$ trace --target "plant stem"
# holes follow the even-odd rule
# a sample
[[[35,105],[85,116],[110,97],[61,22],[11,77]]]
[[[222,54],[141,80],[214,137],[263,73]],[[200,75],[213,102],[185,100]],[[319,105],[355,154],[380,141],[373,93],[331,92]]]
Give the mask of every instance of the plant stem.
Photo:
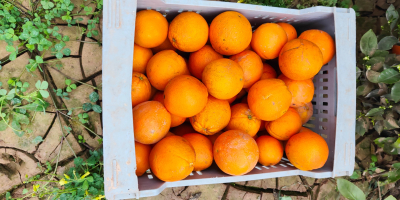
[[[50,69],[52,69],[58,72],[63,75],[67,78],[79,83],[86,85],[96,90],[98,90],[98,88],[92,85],[82,82],[72,78],[69,76],[65,74],[59,70],[54,68],[55,67],[50,66]]]

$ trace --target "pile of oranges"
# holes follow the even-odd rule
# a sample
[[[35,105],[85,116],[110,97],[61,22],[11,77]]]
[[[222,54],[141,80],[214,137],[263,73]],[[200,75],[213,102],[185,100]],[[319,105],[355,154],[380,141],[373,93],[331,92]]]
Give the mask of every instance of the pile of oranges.
[[[296,30],[292,25],[285,23],[264,23],[253,31],[247,18],[239,12],[229,11],[221,13],[213,19],[210,25],[201,15],[194,12],[182,12],[170,22],[159,12],[152,10],[144,10],[137,13],[135,33],[132,86],[132,101],[137,170],[136,175],[141,176],[150,168],[154,175],[164,181],[176,181],[186,178],[193,170],[198,171],[204,170],[211,166],[214,161],[223,172],[232,175],[243,175],[252,170],[258,162],[264,166],[275,165],[280,161],[285,153],[290,162],[300,170],[311,170],[323,167],[328,158],[329,151],[327,143],[320,135],[302,126],[310,119],[313,113],[312,101],[314,94],[313,77],[320,71],[321,67],[332,59],[335,53],[334,41],[329,34],[320,30],[307,30],[298,37]],[[277,61],[280,68],[271,66],[272,61]]]

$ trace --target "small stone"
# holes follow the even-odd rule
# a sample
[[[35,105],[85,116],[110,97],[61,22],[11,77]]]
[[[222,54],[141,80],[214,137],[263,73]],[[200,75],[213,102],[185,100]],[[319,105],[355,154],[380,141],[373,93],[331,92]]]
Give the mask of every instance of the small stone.
[[[204,185],[188,186],[182,193],[181,191],[180,197],[183,199],[188,199],[194,196],[200,192],[201,192],[201,195],[197,198],[200,200],[220,200],[224,194],[225,191],[227,186],[223,184],[212,184],[210,185]],[[229,190],[233,188],[234,187],[230,187]]]
[[[290,176],[288,177],[284,177],[278,178],[278,188],[282,190],[297,191],[301,192],[305,192],[306,190],[305,186],[303,185],[301,180],[299,176]]]

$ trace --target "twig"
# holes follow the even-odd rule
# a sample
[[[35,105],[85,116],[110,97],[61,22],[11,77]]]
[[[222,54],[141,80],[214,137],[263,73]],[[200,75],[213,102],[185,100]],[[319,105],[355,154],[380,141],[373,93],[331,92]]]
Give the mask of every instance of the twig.
[[[72,78],[69,76],[65,74],[59,70],[54,68],[55,67],[50,66],[50,69],[52,69],[58,72],[63,75],[67,78],[79,83],[86,85],[93,88],[93,89],[97,90],[97,87],[94,86],[83,82],[77,80]]]
[[[378,185],[379,199],[380,200],[381,200],[381,192],[379,183],[379,179],[377,183]]]

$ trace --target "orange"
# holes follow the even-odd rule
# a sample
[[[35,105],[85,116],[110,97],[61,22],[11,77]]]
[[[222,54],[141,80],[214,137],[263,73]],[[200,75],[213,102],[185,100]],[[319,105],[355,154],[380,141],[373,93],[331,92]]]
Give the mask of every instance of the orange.
[[[313,98],[314,94],[314,85],[312,79],[300,80],[293,80],[286,77],[285,75],[281,74],[278,78],[284,81],[288,89],[291,93],[292,94],[292,98],[291,107],[298,107],[310,102]]]
[[[208,39],[209,28],[207,23],[205,19],[199,14],[194,12],[183,12],[175,17],[170,24],[168,33],[168,37],[173,46],[178,49],[185,52],[193,52],[198,50],[203,47],[206,43]]]
[[[277,78],[277,74],[274,68],[268,64],[267,63],[263,63],[263,72],[260,79],[262,80],[264,79]]]
[[[200,133],[207,135],[212,135],[220,131],[228,125],[231,115],[231,109],[228,100],[220,100],[215,98],[211,96],[208,96],[208,100],[206,105],[202,111],[196,115],[190,118],[190,122],[195,130]]]
[[[329,153],[329,149],[327,144],[325,140],[319,135],[311,131],[306,131],[294,135],[289,139],[286,145],[285,150],[287,157],[292,164],[298,169],[306,171],[316,169],[323,167],[326,162],[328,158]]]
[[[206,169],[212,165],[213,161],[213,145],[209,139],[205,136],[198,133],[188,133],[190,134],[186,134],[182,137],[184,138],[191,144],[195,151],[196,157],[194,165],[194,171],[201,171]]]
[[[134,133],[135,141],[139,142],[143,144],[153,144],[157,142],[165,136],[170,128],[171,118],[170,114],[160,102],[154,101],[148,101],[140,104],[134,107],[132,111],[133,115]]]
[[[145,48],[152,48],[162,44],[167,37],[168,31],[168,23],[165,17],[160,13],[156,11],[152,10],[143,10],[136,13],[135,32],[135,37],[134,42],[138,45]]]
[[[335,54],[335,43],[331,36],[327,33],[323,31],[313,29],[315,30],[308,30],[299,35],[299,39],[302,39],[307,40],[313,43],[319,47],[322,53],[323,61],[324,66],[326,64],[332,59]]]
[[[214,50],[210,45],[206,45],[199,50],[190,54],[189,58],[188,65],[189,70],[192,75],[200,80],[202,79],[202,75],[203,71],[207,64],[208,64],[212,61],[223,58],[223,56],[215,51]]]
[[[209,93],[216,98],[221,99],[230,99],[236,95],[242,90],[244,82],[243,71],[241,67],[235,62],[225,58],[215,60],[209,63],[204,69],[202,77],[203,82],[207,88]]]
[[[256,117],[251,111],[247,104],[241,103],[239,103],[232,106],[232,112],[231,118],[228,125],[227,126],[227,130],[239,130],[243,131],[253,137],[254,136],[256,135],[260,128],[261,120]]]
[[[227,11],[222,13],[215,17],[211,23],[210,28],[210,42],[213,48],[219,53],[225,55],[231,55],[236,54],[241,52],[247,48],[251,41],[252,35],[252,28],[250,23],[246,17],[240,13],[235,11]]]
[[[146,77],[146,76],[142,74],[137,72],[133,72],[132,77],[131,95],[132,107],[133,107],[145,101],[147,101],[150,99],[151,95],[151,86],[149,81]]]
[[[219,168],[224,172],[230,175],[236,175],[236,176],[245,174],[251,171],[256,165],[258,161],[259,157],[259,150],[256,141],[249,135],[242,131],[238,130],[230,130],[221,134],[216,140],[214,144],[213,151],[214,159]]]
[[[313,114],[313,106],[311,102],[310,102],[308,103],[307,103],[301,106],[294,108],[299,114],[300,117],[302,121],[302,124],[306,124],[312,116]]]
[[[201,112],[206,105],[207,104],[208,96],[207,88],[197,79],[191,76],[185,75],[180,75],[171,80],[166,87],[164,93],[164,102],[165,106],[170,113],[182,117],[191,117]]]
[[[279,58],[279,66],[282,73],[287,77],[294,80],[303,80],[310,79],[316,75],[320,70],[322,68],[323,62],[321,50],[313,43],[309,41],[301,39],[295,39],[285,44],[285,45],[282,49]]]
[[[248,104],[251,110],[255,115],[258,118],[265,121],[272,121],[277,119],[283,115],[288,109],[290,105],[292,97],[290,92],[287,88],[283,81],[278,79],[265,79],[257,82],[250,88],[249,93],[247,98]]]
[[[244,77],[244,83],[243,88],[248,88],[253,85],[256,81],[260,80],[261,76],[263,72],[263,64],[261,58],[254,52],[250,50],[246,50],[238,54],[231,56],[230,59],[238,63],[241,68],[243,69]]]
[[[196,132],[193,128],[191,124],[188,122],[184,122],[184,123],[176,127],[171,128],[171,130],[170,131],[175,134],[179,136],[182,136],[188,133],[194,133]]]
[[[148,145],[142,144],[138,142],[135,142],[135,149],[136,165],[137,169],[136,170],[136,174],[137,176],[141,176],[150,168],[149,161],[149,156],[151,149],[152,148]]]
[[[297,111],[292,108],[289,108],[285,114],[279,118],[273,121],[266,123],[266,129],[270,135],[279,140],[287,140],[293,135],[297,133],[300,129],[302,125],[301,119]]]
[[[254,31],[251,43],[252,48],[261,58],[266,59],[274,59],[278,57],[280,52],[282,48],[288,40],[285,30],[280,26],[274,23],[265,23],[260,26]]]
[[[185,122],[186,118],[185,117],[181,117],[171,114],[171,127],[175,127],[180,125]],[[164,106],[164,93],[163,93],[159,91],[160,92],[157,92],[153,98],[154,101],[157,101],[163,104]]]
[[[179,75],[189,75],[189,72],[187,68],[185,60],[173,50],[164,50],[154,55],[149,61],[146,69],[147,75],[151,84],[158,90],[164,90],[168,82],[175,77]]]
[[[150,154],[149,159],[151,170],[156,177],[163,181],[171,182],[181,180],[187,177],[193,170],[196,158],[195,151],[189,142],[185,139],[179,136],[170,136],[163,139],[155,145]]]
[[[160,45],[153,48],[152,47],[152,52],[155,54],[161,51],[166,50],[173,50],[175,51],[176,49],[171,43],[168,38],[168,36],[161,45],[160,43]]]
[[[290,24],[286,23],[276,23],[284,29],[288,38],[288,41],[290,41],[297,38],[297,32],[295,28]]]
[[[392,49],[392,53],[397,54],[395,55],[400,55],[400,46],[398,45],[393,45]]]
[[[284,150],[282,145],[281,142],[270,136],[265,135],[258,137],[256,140],[259,150],[259,163],[265,166],[275,165],[279,163],[283,156],[283,152]]]
[[[134,44],[134,48],[133,63],[133,72],[145,73],[146,71],[146,67],[148,62],[153,55],[152,51],[150,49],[144,48],[138,45]]]
[[[301,132],[312,131],[310,129],[305,127],[301,127],[299,131],[299,133]]]

